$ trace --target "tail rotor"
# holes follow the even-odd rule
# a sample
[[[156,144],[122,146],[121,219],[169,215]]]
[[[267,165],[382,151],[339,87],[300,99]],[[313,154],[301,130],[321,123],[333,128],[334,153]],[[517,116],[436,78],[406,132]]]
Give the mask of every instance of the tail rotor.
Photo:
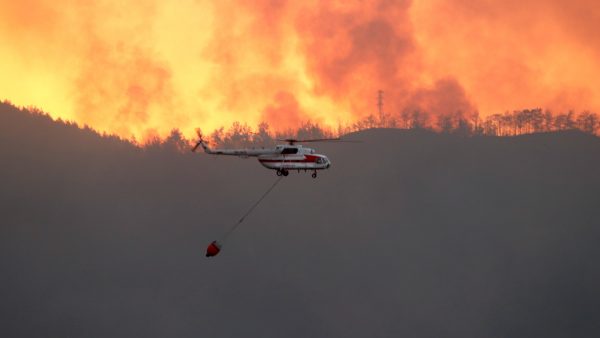
[[[195,130],[198,136],[198,140],[194,146],[191,150],[192,152],[196,152],[199,146],[203,145],[204,143],[203,137],[200,129],[199,128]]]

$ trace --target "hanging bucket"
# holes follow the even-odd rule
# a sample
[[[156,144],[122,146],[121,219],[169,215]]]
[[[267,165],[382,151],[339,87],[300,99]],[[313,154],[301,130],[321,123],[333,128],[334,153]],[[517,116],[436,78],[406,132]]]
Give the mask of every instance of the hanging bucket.
[[[221,245],[216,241],[214,241],[208,245],[206,252],[206,257],[211,257],[215,256],[219,253],[221,249]]]

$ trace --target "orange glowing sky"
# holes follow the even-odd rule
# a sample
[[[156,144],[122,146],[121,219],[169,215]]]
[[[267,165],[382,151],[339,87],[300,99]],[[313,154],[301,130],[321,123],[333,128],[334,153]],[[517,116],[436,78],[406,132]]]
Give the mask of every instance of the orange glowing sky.
[[[394,116],[405,109],[424,109],[435,114],[456,111],[477,111],[485,115],[516,109],[539,107],[557,110],[600,110],[600,5],[594,0],[503,0],[336,1],[236,0],[213,1],[197,0],[94,1],[78,0],[0,0],[0,99],[7,99],[18,105],[37,106],[55,116],[126,137],[144,138],[148,134],[166,135],[172,128],[179,128],[189,136],[197,126],[207,131],[239,120],[254,125],[265,120],[276,128],[292,127],[307,120],[333,126],[354,121],[376,111],[376,91],[385,90],[385,110]]]

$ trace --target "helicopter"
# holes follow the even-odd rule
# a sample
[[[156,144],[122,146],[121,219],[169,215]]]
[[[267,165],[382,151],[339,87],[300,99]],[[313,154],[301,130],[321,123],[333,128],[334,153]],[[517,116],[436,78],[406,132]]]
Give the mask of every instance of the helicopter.
[[[211,149],[198,131],[199,138],[195,146],[191,149],[193,153],[201,146],[205,153],[215,155],[223,155],[236,156],[244,158],[251,157],[257,157],[258,161],[267,169],[276,170],[276,176],[288,176],[290,170],[305,171],[312,171],[312,178],[317,178],[317,171],[330,168],[331,162],[326,155],[316,154],[314,149],[302,145],[297,143],[316,142],[343,141],[339,138],[306,139],[302,140],[291,138],[277,140],[288,143],[277,145],[273,148],[254,148],[232,149]]]

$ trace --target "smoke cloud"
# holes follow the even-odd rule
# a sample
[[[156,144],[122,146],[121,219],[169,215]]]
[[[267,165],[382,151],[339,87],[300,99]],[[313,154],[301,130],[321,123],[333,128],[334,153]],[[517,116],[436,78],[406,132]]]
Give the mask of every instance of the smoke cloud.
[[[54,115],[126,137],[142,138],[151,130],[164,137],[174,128],[179,128],[190,137],[198,125],[206,130],[237,121],[256,124],[263,120],[280,130],[308,120],[331,125],[349,123],[376,112],[376,91],[385,90],[385,112],[395,117],[407,110],[423,110],[433,115],[459,111],[478,111],[482,116],[527,107],[540,107],[555,110],[600,109],[600,67],[596,61],[600,53],[600,39],[596,35],[600,19],[593,0],[568,1],[514,0],[499,2],[381,0],[360,2],[332,1],[297,2],[284,0],[240,1],[149,1],[125,4],[110,0],[91,3],[77,0],[63,0],[59,6],[44,0],[12,1],[0,0],[0,42],[4,49],[0,56],[0,95],[18,104],[38,106]]]

